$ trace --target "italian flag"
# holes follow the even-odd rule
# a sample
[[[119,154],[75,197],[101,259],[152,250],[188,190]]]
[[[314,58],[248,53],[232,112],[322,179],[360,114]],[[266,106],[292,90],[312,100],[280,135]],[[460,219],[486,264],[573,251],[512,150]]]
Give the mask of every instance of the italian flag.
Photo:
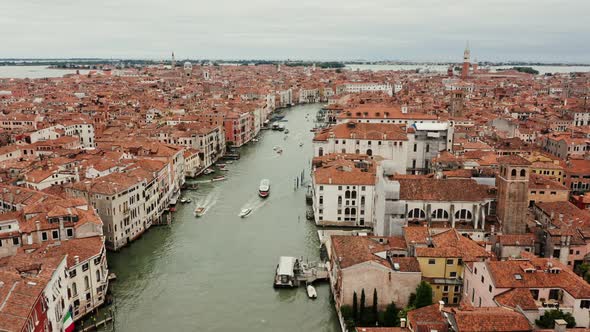
[[[68,310],[66,314],[63,319],[63,324],[64,332],[73,332],[75,327],[72,315],[71,309],[68,309]]]

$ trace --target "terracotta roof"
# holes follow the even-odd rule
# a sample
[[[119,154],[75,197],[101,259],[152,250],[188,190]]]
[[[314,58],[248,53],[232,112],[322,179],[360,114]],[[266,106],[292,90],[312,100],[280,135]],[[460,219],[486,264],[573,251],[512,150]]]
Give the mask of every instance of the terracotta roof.
[[[469,179],[446,179],[424,178],[404,178],[395,176],[391,179],[400,183],[400,200],[407,200],[438,201],[460,201],[467,202],[480,201],[493,198],[496,196],[487,191],[490,187],[478,184],[475,180]]]
[[[498,163],[500,164],[504,164],[518,166],[527,166],[531,165],[531,162],[524,158],[517,155],[508,155],[510,156],[506,156],[498,157]]]
[[[504,331],[508,332],[525,331],[533,331],[525,315],[509,309],[497,307],[479,307],[468,310],[453,309],[456,324],[459,332],[483,332],[494,331],[499,332]]]
[[[385,259],[376,255],[376,253],[383,252],[390,250],[395,250],[406,251],[406,243],[402,237],[385,237],[363,236],[347,236],[333,235],[331,238],[333,250],[338,258],[340,267],[343,268],[370,261],[392,268],[390,263]],[[410,268],[412,267],[411,263],[403,262]]]
[[[514,309],[520,308],[524,310],[538,310],[538,307],[529,289],[523,288],[516,288],[505,292],[494,297],[494,299],[498,304]]]
[[[313,141],[327,141],[332,135],[336,139],[377,140],[384,140],[406,141],[408,138],[405,130],[403,126],[395,124],[367,123],[360,123],[351,122],[347,123],[339,124],[324,130],[316,134]]]
[[[492,254],[486,251],[484,247],[482,247],[474,241],[466,237],[459,234],[456,229],[452,228],[448,230],[432,236],[432,247],[420,247],[416,248],[416,257],[437,257],[460,258],[465,262],[480,261],[492,257]]]

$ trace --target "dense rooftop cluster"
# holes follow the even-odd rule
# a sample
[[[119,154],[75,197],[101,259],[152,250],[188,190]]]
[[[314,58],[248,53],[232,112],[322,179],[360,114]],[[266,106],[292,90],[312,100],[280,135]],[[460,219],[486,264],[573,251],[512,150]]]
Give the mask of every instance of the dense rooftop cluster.
[[[380,308],[394,302],[402,307],[422,280],[432,285],[436,304],[409,312],[405,328],[422,329],[421,324],[456,330],[506,330],[507,322],[521,332],[535,329],[534,321],[549,308],[559,308],[574,315],[578,327],[589,327],[590,294],[587,283],[573,272],[590,259],[590,196],[590,110],[587,104],[590,74],[563,74],[536,76],[512,70],[497,72],[465,65],[462,75],[412,72],[331,70],[274,65],[240,66],[185,65],[181,67],[157,66],[122,69],[109,68],[55,79],[0,79],[0,316],[0,330],[62,330],[70,313],[74,321],[106,302],[109,277],[105,250],[120,250],[154,225],[166,223],[187,177],[197,176],[226,154],[252,141],[272,120],[274,110],[304,103],[326,103],[317,118],[327,125],[315,132],[312,195],[313,220],[320,226],[338,226],[360,235],[336,235],[328,239],[333,290],[338,308],[351,303],[355,292],[378,290]]]

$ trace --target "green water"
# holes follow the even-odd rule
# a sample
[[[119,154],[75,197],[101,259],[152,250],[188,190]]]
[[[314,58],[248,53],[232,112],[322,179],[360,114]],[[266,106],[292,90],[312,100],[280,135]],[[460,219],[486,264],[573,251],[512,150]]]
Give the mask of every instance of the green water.
[[[241,148],[242,158],[230,165],[226,181],[200,185],[198,190],[184,192],[183,196],[191,198],[193,203],[178,206],[171,227],[154,227],[130,246],[109,256],[110,269],[118,276],[111,288],[115,297],[116,331],[340,331],[332,304],[328,283],[317,286],[318,300],[308,300],[304,287],[292,290],[274,290],[272,284],[275,269],[280,255],[301,256],[314,260],[319,258],[319,243],[313,223],[305,220],[305,185],[295,192],[294,179],[305,169],[305,181],[309,183],[309,168],[312,152],[313,120],[320,105],[296,106],[283,111],[288,121],[283,123],[290,131],[285,141],[283,132],[261,131],[260,141]],[[265,200],[258,197],[257,190],[262,177],[271,180],[271,196]],[[202,218],[195,218],[193,214],[196,204],[209,206],[207,212]],[[246,206],[254,210],[246,219],[238,217],[240,210]],[[280,155],[273,151],[273,146],[282,146],[284,152]]]

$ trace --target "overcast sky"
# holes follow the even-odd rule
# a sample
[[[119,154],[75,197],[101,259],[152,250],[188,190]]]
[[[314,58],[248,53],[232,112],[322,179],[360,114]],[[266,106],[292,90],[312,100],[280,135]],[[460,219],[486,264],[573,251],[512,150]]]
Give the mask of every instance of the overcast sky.
[[[529,60],[590,63],[590,0],[305,0],[43,0],[0,0],[0,58],[17,57],[88,57],[168,59],[172,50],[178,59],[268,59],[351,60],[356,59],[379,60],[430,60],[461,61],[466,39],[471,42],[472,55],[480,60]]]

